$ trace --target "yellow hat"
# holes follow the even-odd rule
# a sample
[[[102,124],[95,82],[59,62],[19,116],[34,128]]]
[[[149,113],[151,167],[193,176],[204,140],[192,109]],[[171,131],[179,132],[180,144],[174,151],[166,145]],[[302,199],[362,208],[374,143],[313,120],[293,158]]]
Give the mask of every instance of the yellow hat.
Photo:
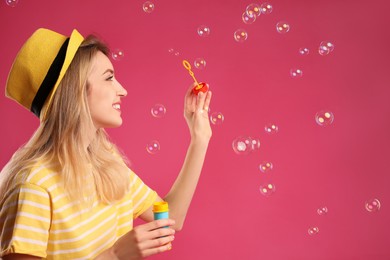
[[[51,104],[53,96],[57,88],[68,68],[84,38],[77,30],[73,30],[71,36],[67,37],[56,32],[42,28],[35,31],[22,47],[18,53],[14,61],[7,80],[6,91],[6,96],[31,111],[40,118],[41,111],[43,106],[47,101],[47,108]],[[44,111],[43,117],[45,117],[46,111]]]

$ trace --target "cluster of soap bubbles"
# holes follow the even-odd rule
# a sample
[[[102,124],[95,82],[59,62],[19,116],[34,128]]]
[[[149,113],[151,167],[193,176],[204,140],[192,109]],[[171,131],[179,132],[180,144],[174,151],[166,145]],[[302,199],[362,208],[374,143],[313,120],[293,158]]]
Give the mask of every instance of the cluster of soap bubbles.
[[[143,3],[143,11],[147,13],[149,13],[153,12],[154,8],[154,4],[152,2],[148,1],[147,1]]]
[[[257,18],[262,14],[269,14],[272,12],[273,8],[271,4],[269,3],[262,3],[261,5],[254,3],[250,3],[246,8],[243,14],[242,15],[242,19],[245,24],[251,24],[256,21]]]
[[[252,153],[260,148],[260,141],[258,138],[254,138],[249,136],[240,136],[236,138],[235,138],[232,143],[233,150],[236,154],[241,155],[246,155],[250,153]],[[271,195],[275,192],[276,188],[274,184],[269,182],[265,182],[260,185],[259,190],[261,194],[267,197]],[[259,170],[263,173],[268,173],[273,169],[273,165],[272,162],[267,161],[263,161],[259,166]]]
[[[377,212],[380,210],[381,204],[379,200],[375,198],[371,199],[370,199],[365,202],[365,208],[369,213]],[[317,214],[320,216],[324,216],[328,214],[328,209],[326,206],[322,206],[317,209]],[[312,236],[313,235],[317,235],[319,232],[319,228],[316,226],[312,226],[308,228],[308,234]]]
[[[264,182],[266,183],[261,184],[259,188],[260,193],[265,196],[267,197],[273,194],[276,190],[275,184],[268,182]],[[268,175],[272,170],[273,169],[273,165],[272,162],[268,161],[262,161],[264,162],[260,163],[259,168],[260,172]]]
[[[334,48],[334,44],[328,41],[322,41],[320,44],[320,45],[318,49],[319,54],[323,56],[330,54],[332,51],[333,53]]]
[[[316,235],[318,234],[320,230],[319,230],[318,226],[312,226],[308,228],[308,234],[312,236]],[[322,206],[317,209],[317,213],[319,216],[323,216],[327,215],[328,211],[328,208],[326,206]]]
[[[232,144],[233,150],[236,154],[241,155],[246,155],[260,149],[260,141],[258,138],[254,138],[249,136],[239,136],[233,140]],[[259,190],[261,194],[267,197],[275,193],[276,188],[274,183],[269,182],[265,182],[260,185]],[[258,168],[260,172],[268,175],[273,169],[273,163],[269,161],[264,161],[259,164]],[[270,123],[265,126],[265,132],[269,134],[274,134],[278,132],[278,126],[272,123]]]
[[[246,8],[241,17],[244,24],[251,24],[255,22],[258,17],[262,14],[269,14],[271,13],[273,9],[272,5],[268,3],[264,3],[260,5],[255,3],[250,3]],[[235,31],[233,35],[236,42],[244,42],[248,39],[248,34],[246,30],[241,28]]]
[[[255,151],[259,149],[260,147],[260,141],[258,138],[254,138],[249,136],[240,136],[236,138],[235,138],[232,143],[232,147],[234,152],[239,155],[246,155]]]
[[[150,110],[151,114],[154,118],[161,118],[165,117],[167,110],[165,106],[162,104],[158,103],[154,105],[153,105]],[[221,125],[224,121],[224,115],[220,112],[214,112],[210,114],[209,118],[210,122],[214,125]],[[154,140],[153,140],[146,145],[146,149],[149,154],[155,154],[159,152],[160,150],[160,145],[158,141]],[[253,144],[253,148],[254,150],[257,146],[260,147],[260,141],[256,139],[254,139],[255,140],[252,140]],[[257,141],[259,143],[256,145]]]
[[[319,46],[318,49],[319,54],[323,56],[327,55],[333,51],[334,49],[334,44],[328,41],[322,41]],[[293,78],[301,78],[303,74],[302,70],[297,68],[294,68],[290,70],[290,76]],[[301,56],[305,56],[309,55],[309,48],[305,47],[300,47],[302,48],[299,48],[298,52]],[[283,29],[283,24],[282,26],[278,28],[281,30]],[[286,29],[290,27],[286,25]]]
[[[329,41],[322,41],[319,46],[318,49],[318,53],[323,56],[330,54],[332,51],[333,53],[334,47],[335,47],[333,43]],[[298,51],[300,55],[305,56],[309,54],[309,49],[306,47],[300,47]]]
[[[374,199],[370,199],[365,202],[365,208],[368,212],[373,213],[371,212],[376,212],[380,210],[381,204],[379,200],[375,198]],[[317,214],[321,216],[328,214],[328,209],[326,206],[322,206],[317,209]],[[308,232],[309,235],[315,235],[319,233],[319,228],[315,226],[313,227],[309,227]]]
[[[233,150],[236,154],[241,155],[246,155],[251,153],[257,150],[259,150],[260,146],[260,141],[258,138],[254,138],[249,136],[239,136],[233,140],[232,145]],[[276,189],[275,184],[269,182],[265,182],[260,185],[259,190],[261,194],[268,197],[274,193]],[[259,171],[268,175],[272,170],[273,168],[273,163],[269,161],[263,161],[258,167]],[[278,132],[278,126],[272,123],[268,123],[264,129],[267,134],[274,134]]]
[[[150,111],[151,111],[151,115],[155,118],[163,118],[166,114],[166,107],[163,105],[159,103],[158,103],[154,105],[153,105]],[[157,140],[153,140],[146,144],[146,150],[148,153],[153,155],[159,152],[160,150],[160,145],[158,141]]]

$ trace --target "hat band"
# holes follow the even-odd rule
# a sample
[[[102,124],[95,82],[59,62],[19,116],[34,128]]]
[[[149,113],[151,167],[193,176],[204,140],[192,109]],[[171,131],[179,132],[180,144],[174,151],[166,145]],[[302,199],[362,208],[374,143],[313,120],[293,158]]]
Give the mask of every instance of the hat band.
[[[46,100],[58,79],[60,72],[64,62],[69,41],[69,38],[67,38],[61,47],[58,53],[50,67],[44,79],[35,96],[31,106],[31,110],[38,118],[43,106]]]

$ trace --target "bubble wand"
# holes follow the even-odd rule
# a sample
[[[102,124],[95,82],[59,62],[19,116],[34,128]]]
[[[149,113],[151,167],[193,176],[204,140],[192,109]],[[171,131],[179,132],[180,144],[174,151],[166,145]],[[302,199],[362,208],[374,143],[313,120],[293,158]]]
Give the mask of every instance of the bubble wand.
[[[208,84],[201,82],[199,84],[194,75],[194,73],[190,64],[187,60],[183,60],[182,63],[185,69],[188,70],[189,74],[193,79],[196,84],[196,85],[193,89],[193,93],[196,94],[197,94],[201,91],[205,93],[208,89]]]

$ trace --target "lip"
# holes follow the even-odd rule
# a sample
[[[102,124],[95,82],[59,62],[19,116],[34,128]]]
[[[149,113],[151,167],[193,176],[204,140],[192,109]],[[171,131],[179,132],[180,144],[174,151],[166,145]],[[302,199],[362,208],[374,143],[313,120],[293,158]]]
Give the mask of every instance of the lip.
[[[112,104],[112,106],[116,111],[120,112],[121,111],[121,107],[120,109],[121,102],[116,102]],[[119,109],[114,107],[114,106],[118,105],[119,105]]]

